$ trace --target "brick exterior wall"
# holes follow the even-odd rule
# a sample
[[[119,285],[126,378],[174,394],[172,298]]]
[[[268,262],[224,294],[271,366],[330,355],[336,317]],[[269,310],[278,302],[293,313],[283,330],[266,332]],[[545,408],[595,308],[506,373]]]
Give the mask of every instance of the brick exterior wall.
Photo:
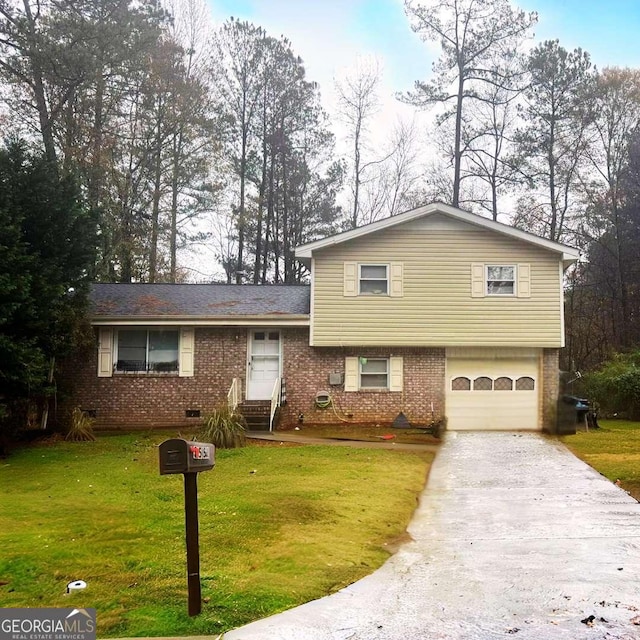
[[[556,433],[558,422],[558,399],[560,386],[559,371],[559,359],[560,349],[543,349],[542,362],[543,388],[542,407],[542,424],[543,430],[549,433]]]
[[[286,382],[287,403],[282,409],[279,428],[292,428],[297,425],[301,413],[306,424],[340,422],[339,416],[351,422],[368,423],[390,423],[402,410],[412,423],[423,423],[442,417],[444,406],[444,349],[372,348],[310,348],[308,328],[280,330],[283,343],[283,376]],[[241,378],[244,391],[246,384],[247,328],[196,328],[194,377],[182,378],[176,375],[122,374],[107,378],[97,378],[97,349],[96,344],[62,365],[59,373],[60,401],[57,414],[62,419],[74,406],[96,411],[96,428],[131,428],[176,427],[199,424],[200,418],[186,418],[186,410],[200,410],[202,415],[225,402],[233,377]],[[329,372],[344,372],[345,356],[403,356],[404,372],[404,392],[344,392],[342,386],[329,386]],[[315,398],[319,391],[329,391],[334,401],[332,407],[323,410],[316,407]]]
[[[445,393],[445,350],[440,348],[401,348],[373,347],[351,348],[308,346],[309,333],[307,328],[288,328],[281,331],[287,403],[282,409],[279,428],[294,428],[302,417],[303,424],[321,424],[342,422],[390,424],[401,410],[414,425],[425,424],[443,417]],[[196,328],[194,377],[183,378],[173,375],[126,374],[105,378],[97,378],[97,349],[96,344],[62,365],[57,379],[60,391],[57,418],[63,418],[75,406],[96,411],[96,428],[177,427],[200,424],[200,418],[186,418],[186,410],[200,410],[202,415],[225,403],[232,378],[239,377],[245,390],[248,328]],[[344,373],[346,356],[375,357],[403,356],[403,392],[375,391],[345,392],[343,385],[330,386],[329,373]],[[558,375],[559,349],[544,349],[542,358],[543,390],[541,417],[544,430],[555,433],[557,419]],[[316,406],[315,399],[318,392],[328,392],[334,402],[324,410]]]
[[[340,423],[339,417],[352,422],[390,424],[401,410],[413,424],[423,424],[442,417],[444,409],[445,349],[431,348],[397,348],[373,347],[351,348],[329,347],[310,347],[308,343],[308,330],[286,330],[284,342],[284,375],[287,386],[287,404],[283,412],[283,425],[292,426],[296,424],[301,413],[305,424],[330,423]],[[377,357],[402,356],[404,369],[403,392],[345,392],[342,385],[329,386],[329,374],[335,372],[344,373],[346,356]],[[315,404],[316,394],[323,391],[328,392],[334,401],[330,408],[320,409]]]
[[[62,365],[58,378],[61,389],[58,415],[61,419],[74,406],[96,411],[96,428],[113,428],[178,426],[199,424],[200,418],[185,418],[186,411],[191,409],[200,410],[202,415],[226,402],[228,390],[234,377],[245,378],[246,366],[247,328],[197,328],[195,332],[195,349],[194,376],[181,378],[174,374],[120,374],[103,378],[97,377],[97,343]]]

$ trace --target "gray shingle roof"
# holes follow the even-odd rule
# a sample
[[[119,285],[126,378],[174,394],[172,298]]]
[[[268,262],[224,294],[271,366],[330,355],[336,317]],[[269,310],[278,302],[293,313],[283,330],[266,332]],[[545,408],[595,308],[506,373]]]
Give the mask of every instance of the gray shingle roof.
[[[151,318],[166,319],[174,317],[187,318],[191,317],[206,318],[241,317],[308,315],[310,311],[310,287],[306,285],[236,285],[214,284],[112,284],[96,283],[92,285],[89,297],[91,315],[102,319],[117,318]]]

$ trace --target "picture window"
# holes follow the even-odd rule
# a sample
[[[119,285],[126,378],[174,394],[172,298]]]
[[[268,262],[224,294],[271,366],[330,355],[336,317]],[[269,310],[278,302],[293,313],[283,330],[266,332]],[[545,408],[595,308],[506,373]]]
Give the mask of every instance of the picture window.
[[[178,371],[179,353],[179,345],[178,330],[172,330],[122,329],[117,332],[115,371],[121,373],[169,373]]]

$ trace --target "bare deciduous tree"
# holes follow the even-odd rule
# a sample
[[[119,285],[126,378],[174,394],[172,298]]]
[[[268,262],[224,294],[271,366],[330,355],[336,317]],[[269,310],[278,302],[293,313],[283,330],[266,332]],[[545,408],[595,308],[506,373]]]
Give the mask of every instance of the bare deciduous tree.
[[[458,206],[460,201],[463,160],[466,152],[463,139],[463,130],[468,104],[481,99],[477,88],[487,85],[506,87],[509,79],[503,66],[496,65],[496,60],[511,59],[537,19],[536,12],[527,13],[513,7],[509,0],[441,0],[428,6],[405,0],[405,10],[412,22],[412,29],[425,40],[434,40],[440,43],[442,50],[441,57],[433,64],[434,78],[428,82],[416,81],[414,91],[400,96],[403,101],[424,108],[439,104],[444,106],[445,110],[439,117],[440,123],[453,118],[454,130],[452,149],[453,179],[452,205]]]
[[[341,81],[336,82],[336,87],[340,112],[339,116],[347,126],[347,138],[352,146],[352,153],[349,160],[350,170],[350,187],[352,195],[351,210],[349,221],[350,227],[355,228],[360,223],[361,193],[362,184],[366,179],[367,171],[375,160],[363,161],[363,154],[370,151],[368,137],[370,120],[377,112],[380,106],[378,93],[380,82],[380,71],[376,62],[359,60],[353,73]]]

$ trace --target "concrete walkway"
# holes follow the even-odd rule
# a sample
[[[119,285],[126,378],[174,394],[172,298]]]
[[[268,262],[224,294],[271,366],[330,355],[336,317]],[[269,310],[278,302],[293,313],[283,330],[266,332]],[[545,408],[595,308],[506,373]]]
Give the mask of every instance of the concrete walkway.
[[[224,640],[480,640],[511,637],[521,640],[639,639],[640,629],[632,620],[640,621],[640,505],[553,440],[537,434],[479,433],[449,433],[433,466],[425,493],[408,530],[413,539],[375,573],[335,594],[224,634]]]

